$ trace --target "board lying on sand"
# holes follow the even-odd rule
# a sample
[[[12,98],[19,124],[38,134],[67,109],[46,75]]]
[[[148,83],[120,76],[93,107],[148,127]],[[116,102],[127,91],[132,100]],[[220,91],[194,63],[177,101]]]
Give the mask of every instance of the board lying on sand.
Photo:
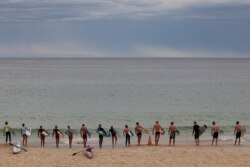
[[[13,148],[13,154],[17,154],[21,152],[22,148],[19,142],[18,144],[14,145]]]
[[[200,136],[206,131],[207,127],[205,124],[203,127],[202,125],[199,129],[199,136]]]

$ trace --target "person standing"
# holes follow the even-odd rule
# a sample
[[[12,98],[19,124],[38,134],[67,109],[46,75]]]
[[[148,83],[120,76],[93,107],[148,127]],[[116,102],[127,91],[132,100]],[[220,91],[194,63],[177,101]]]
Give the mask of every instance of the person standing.
[[[111,133],[112,141],[112,146],[114,149],[114,145],[116,145],[117,139],[117,132],[113,127],[112,125],[110,129],[109,130],[110,135]]]
[[[211,134],[213,137],[213,139],[211,145],[213,145],[215,139],[215,144],[217,147],[217,143],[219,134],[219,128],[216,124],[214,120],[212,123],[211,130]]]
[[[156,121],[156,122],[153,128],[152,133],[154,134],[155,132],[155,145],[159,145],[158,144],[160,137],[162,127],[161,126],[159,122],[160,121]]]
[[[234,131],[234,135],[236,135],[235,142],[234,146],[235,145],[236,145],[238,139],[238,145],[240,145],[241,130],[242,127],[239,122],[240,121],[236,121],[236,123]]]
[[[65,132],[68,136],[69,142],[69,148],[72,148],[73,132],[74,133],[72,129],[71,131],[70,125],[67,126],[67,131]]]
[[[80,129],[80,134],[83,140],[84,149],[85,148],[86,148],[87,140],[87,136],[88,134],[90,138],[90,132],[89,134],[87,127],[86,129],[85,124],[82,124],[82,127]]]
[[[55,137],[56,141],[56,148],[60,148],[59,147],[60,136],[63,136],[63,133],[59,130],[57,125],[55,125],[55,128],[53,130],[52,137],[56,136]]]
[[[106,131],[103,129],[101,124],[100,123],[96,131],[99,135],[99,148],[102,148],[103,140],[104,136],[106,136]]]
[[[24,123],[22,123],[21,132],[21,133],[23,140],[23,146],[27,146],[27,141],[28,135],[27,137],[26,131],[28,130]]]
[[[173,140],[173,147],[175,145],[175,141],[176,129],[176,125],[175,127],[174,122],[171,122],[169,128],[168,127],[169,141],[169,147],[171,144],[172,138]]]
[[[147,130],[140,125],[139,122],[136,122],[135,131],[136,134],[138,139],[138,146],[139,146],[141,141],[142,135],[142,131],[144,131],[148,133]]]
[[[128,125],[125,125],[125,128],[123,130],[123,134],[125,137],[125,146],[130,146],[130,134],[129,136],[130,128],[129,130]]]
[[[3,129],[3,133],[6,137],[6,144],[7,144],[8,139],[10,144],[11,142],[11,130],[10,126],[9,126],[7,121],[6,121]]]
[[[43,128],[41,125],[40,128],[38,131],[38,138],[40,138],[41,142],[41,147],[44,147],[45,145],[45,137],[46,137],[45,133],[48,134],[48,132],[44,129]]]
[[[194,121],[193,129],[193,133],[191,133],[195,136],[194,137],[196,144],[196,146],[199,146],[199,137],[200,129],[199,131],[200,127],[197,123],[198,122]]]

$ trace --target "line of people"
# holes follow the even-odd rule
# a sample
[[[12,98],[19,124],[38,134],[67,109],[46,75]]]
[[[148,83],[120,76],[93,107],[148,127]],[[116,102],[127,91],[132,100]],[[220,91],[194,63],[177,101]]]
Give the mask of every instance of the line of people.
[[[99,124],[96,130],[99,138],[99,148],[102,148],[103,142],[103,137],[107,136],[112,138],[112,147],[114,148],[117,142],[117,136],[121,136],[115,128],[112,125],[107,133],[103,128],[101,124]],[[61,132],[56,125],[52,133],[52,137],[54,137],[56,141],[56,148],[59,148],[60,137],[63,137],[65,132],[68,136],[69,142],[69,148],[73,147],[72,146],[72,142],[75,131],[71,129],[68,124],[67,129],[64,133]],[[155,145],[158,145],[160,136],[164,134],[165,132],[161,125],[160,125],[159,121],[156,121],[152,129],[152,133],[155,137]],[[136,134],[138,147],[141,143],[142,133],[150,134],[149,131],[139,124],[137,121],[134,130]],[[173,122],[171,122],[168,128],[169,141],[169,145],[173,144],[173,147],[175,144],[175,137],[178,132]],[[87,144],[87,140],[92,136],[84,123],[80,129],[80,134],[83,141],[83,147],[86,148]],[[215,140],[215,145],[217,146],[218,139],[220,130],[219,126],[214,122],[212,122],[211,130],[211,134],[213,138],[211,145],[213,145]],[[125,124],[123,131],[123,135],[125,138],[125,146],[130,146],[130,137],[134,135],[132,130]],[[237,120],[234,129],[234,135],[236,135],[235,142],[234,146],[238,143],[240,146],[240,140],[242,128],[241,124]],[[15,133],[9,125],[7,121],[6,121],[3,129],[3,133],[6,137],[6,145],[8,140],[11,144],[11,134]],[[38,131],[38,137],[41,141],[41,147],[45,147],[45,139],[50,133],[44,129],[41,125]],[[195,140],[196,146],[199,146],[200,127],[195,120],[193,127],[193,131],[192,135],[193,135]],[[27,146],[27,140],[29,135],[27,134],[28,129],[23,122],[21,129],[21,135],[23,139],[23,146]]]

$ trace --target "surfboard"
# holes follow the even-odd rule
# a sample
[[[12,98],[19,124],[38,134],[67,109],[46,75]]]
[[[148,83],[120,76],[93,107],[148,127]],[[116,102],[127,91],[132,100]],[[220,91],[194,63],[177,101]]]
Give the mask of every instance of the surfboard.
[[[243,137],[245,135],[246,131],[246,127],[242,125],[241,128],[241,137]]]
[[[45,131],[44,130],[41,134],[45,135],[43,136],[48,136],[49,134]]]
[[[22,148],[19,142],[18,144],[14,145],[13,150],[13,154],[17,154],[21,152],[21,148]]]
[[[91,134],[87,129],[87,134],[89,137],[90,138],[91,138]]]
[[[10,127],[10,131],[12,135],[15,135],[15,131],[11,128]]]
[[[177,128],[176,131],[175,131],[177,135],[180,135],[180,132]]]
[[[105,137],[108,135],[103,131],[97,131],[98,134],[102,136],[106,136]]]
[[[58,132],[57,132],[60,137],[64,137],[63,133],[61,133],[58,129]]]
[[[204,126],[200,127],[199,130],[199,136],[200,136],[206,131],[207,127],[205,124]]]
[[[219,134],[223,134],[225,132],[221,129],[219,129]]]
[[[134,136],[134,134],[132,130],[131,129],[128,133],[130,137]]]
[[[31,128],[26,129],[26,132],[25,133],[28,137],[31,136]]]
[[[161,127],[160,134],[163,135],[165,134],[165,130],[162,128]]]
[[[65,134],[69,136],[73,135],[74,131],[70,129],[69,131],[69,129],[65,131]]]
[[[89,151],[85,151],[85,156],[90,159],[94,158],[93,157],[93,153]]]

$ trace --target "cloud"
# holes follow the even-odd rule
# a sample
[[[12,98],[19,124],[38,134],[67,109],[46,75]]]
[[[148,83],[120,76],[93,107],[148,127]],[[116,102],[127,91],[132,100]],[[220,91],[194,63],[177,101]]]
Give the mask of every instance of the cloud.
[[[82,47],[78,45],[69,44],[61,43],[49,43],[43,44],[39,43],[41,44],[30,44],[24,45],[24,44],[4,45],[5,44],[0,45],[0,57],[51,57],[105,57],[109,56],[104,53],[106,52],[101,51],[97,51],[97,49],[85,48]]]
[[[146,19],[154,17],[163,16],[171,18],[182,18],[209,19],[229,17],[234,19],[243,17],[246,18],[250,18],[250,0],[205,0],[207,1],[199,0],[41,0],[2,0],[0,3],[0,21],[73,21],[78,21],[98,19]],[[205,13],[203,9],[218,9],[210,18],[211,12],[208,10]],[[240,10],[247,7],[248,10]]]
[[[245,58],[250,57],[246,54],[241,54],[231,51],[224,50],[218,51],[213,51],[204,49],[204,50],[199,49],[193,50],[189,50],[179,49],[164,47],[158,47],[137,45],[137,46],[134,47],[135,54],[141,57],[149,57],[168,58]]]

